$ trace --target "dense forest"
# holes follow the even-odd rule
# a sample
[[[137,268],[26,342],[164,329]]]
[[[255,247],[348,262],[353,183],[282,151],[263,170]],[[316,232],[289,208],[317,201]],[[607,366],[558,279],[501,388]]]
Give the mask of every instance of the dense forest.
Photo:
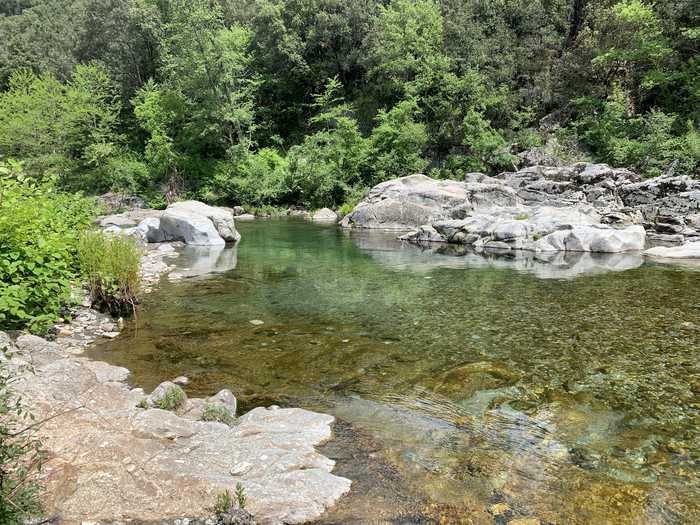
[[[436,177],[457,178],[470,171],[495,172],[517,168],[519,152],[535,147],[564,160],[592,159],[631,168],[649,177],[667,172],[697,174],[700,164],[700,10],[695,0],[494,0],[4,0],[0,12],[0,159],[19,161],[27,176],[56,179],[62,188],[93,193],[123,191],[143,194],[154,207],[184,196],[215,203],[243,204],[255,207],[295,205],[310,207],[352,205],[372,184],[422,170]]]

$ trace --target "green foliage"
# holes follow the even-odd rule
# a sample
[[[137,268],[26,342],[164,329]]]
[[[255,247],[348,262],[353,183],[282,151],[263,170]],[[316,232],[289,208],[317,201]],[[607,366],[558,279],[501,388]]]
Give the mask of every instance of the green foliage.
[[[378,124],[373,130],[369,140],[369,145],[371,152],[369,163],[373,174],[372,183],[375,183],[423,171],[429,162],[422,155],[428,140],[426,129],[424,123],[416,122],[416,118],[419,114],[419,109],[415,99],[410,99],[401,102],[389,111],[380,110],[377,118]]]
[[[619,86],[605,101],[590,98],[578,99],[580,114],[574,125],[581,140],[601,159],[614,165],[630,167],[648,176],[656,176],[673,166],[675,171],[683,173],[695,173],[700,167],[700,157],[698,153],[698,132],[690,121],[682,132],[675,131],[679,127],[678,116],[655,110],[643,115],[635,114],[631,109],[632,101]]]
[[[245,509],[246,505],[247,498],[246,497],[245,490],[241,482],[236,482],[235,495],[238,506],[241,509]]]
[[[76,255],[79,236],[93,222],[95,209],[93,202],[78,195],[65,194],[56,190],[54,181],[50,179],[40,182],[25,175],[19,163],[0,163],[0,284],[0,325],[5,329],[17,329],[28,328],[33,331],[42,331],[58,317],[60,309],[69,300],[71,280],[76,277],[78,267]]]
[[[257,87],[257,81],[251,71],[251,56],[248,51],[251,35],[248,29],[237,24],[226,28],[221,7],[206,0],[172,0],[168,5],[167,20],[163,27],[163,36],[160,41],[164,86],[181,98],[186,116],[181,132],[190,141],[203,141],[211,147],[218,145],[222,151],[231,156],[239,147],[245,149],[251,144],[251,135],[254,129],[254,105],[253,100]]]
[[[182,407],[186,400],[186,395],[183,389],[179,385],[174,385],[167,388],[164,397],[157,402],[157,407],[163,410],[174,411]]]
[[[358,123],[351,115],[351,108],[335,95],[340,88],[337,79],[330,79],[326,85],[325,91],[316,97],[315,107],[321,109],[320,113],[312,118],[312,123],[323,127],[320,131],[306,137],[303,143],[289,150],[290,190],[296,200],[309,208],[332,207],[344,201],[345,195],[352,186],[365,183],[367,179],[367,165],[370,153],[369,142],[360,133]]]
[[[463,122],[464,132],[464,145],[468,147],[467,164],[471,171],[495,171],[514,167],[514,158],[509,152],[509,145],[501,133],[491,127],[490,123],[486,120],[482,114],[474,110],[470,110],[465,117]]]
[[[179,124],[178,114],[183,112],[181,100],[176,96],[164,91],[150,79],[137,94],[133,101],[134,115],[138,123],[148,134],[145,149],[145,159],[156,182],[161,183],[167,181],[173,186],[179,177],[179,164],[181,160],[181,155],[176,149],[173,137]]]
[[[116,131],[118,108],[110,80],[105,71],[99,67],[91,65],[79,65],[75,69],[69,81],[64,84],[51,75],[38,76],[27,70],[19,70],[10,77],[8,91],[0,93],[0,153],[6,156],[25,159],[27,171],[34,175],[61,175],[65,177],[71,173],[89,169],[111,157],[116,151],[120,138]]]
[[[374,28],[370,35],[369,57],[372,64],[370,76],[378,78],[379,88],[383,96],[401,97],[412,92],[413,84],[423,76],[431,75],[438,71],[443,71],[449,69],[449,60],[443,51],[443,21],[438,3],[434,0],[395,0],[385,5],[380,5]]]
[[[4,525],[22,525],[30,519],[38,516],[41,511],[40,491],[37,482],[37,476],[45,459],[45,455],[35,433],[37,423],[18,397],[11,392],[13,376],[0,358],[0,522]],[[4,349],[0,349],[0,357],[3,353]]]
[[[140,268],[141,250],[133,239],[124,235],[108,235],[101,232],[91,232],[83,233],[78,243],[78,258],[80,265],[81,273],[87,284],[93,306],[116,315],[126,315],[134,312],[141,283]]]
[[[225,163],[216,170],[211,183],[211,189],[217,200],[223,200],[234,203],[243,203],[250,206],[259,207],[285,202],[289,193],[289,161],[276,150],[271,148],[263,148],[255,152],[244,153],[238,162]]]
[[[220,422],[230,426],[234,424],[236,418],[235,417],[228,408],[220,404],[215,404],[207,403],[204,407],[201,419],[204,421]]]
[[[234,507],[234,500],[229,490],[225,490],[217,495],[216,502],[213,511],[218,514],[225,514],[230,512]]]

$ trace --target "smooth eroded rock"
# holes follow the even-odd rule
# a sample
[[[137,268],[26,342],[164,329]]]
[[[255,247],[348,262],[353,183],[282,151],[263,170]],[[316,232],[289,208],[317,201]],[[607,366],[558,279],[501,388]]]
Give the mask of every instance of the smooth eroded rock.
[[[689,242],[679,246],[672,246],[668,247],[660,246],[649,249],[644,252],[644,255],[661,258],[674,259],[700,259],[700,241],[696,241],[694,242]]]
[[[131,390],[124,381],[125,369],[68,355],[57,345],[34,336],[22,336],[15,342],[23,355],[12,358],[34,366],[24,368],[13,385],[37,418],[47,420],[38,430],[48,458],[41,483],[44,490],[43,501],[47,515],[59,515],[64,523],[164,522],[187,516],[209,516],[219,494],[241,483],[247,496],[247,507],[259,525],[275,525],[303,523],[316,519],[350,489],[351,481],[331,474],[335,462],[318,453],[315,447],[331,437],[332,417],[300,409],[256,409],[241,417],[233,427],[217,422],[204,422],[181,416],[171,411],[138,408],[144,393],[139,389]],[[233,395],[225,391],[216,395],[217,401],[231,406]]]

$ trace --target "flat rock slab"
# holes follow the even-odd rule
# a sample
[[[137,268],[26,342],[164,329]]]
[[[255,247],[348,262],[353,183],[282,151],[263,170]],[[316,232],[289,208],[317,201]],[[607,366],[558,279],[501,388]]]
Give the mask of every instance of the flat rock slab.
[[[241,417],[233,427],[215,422],[193,421],[164,410],[137,408],[144,395],[141,389],[130,389],[125,382],[129,370],[67,354],[59,345],[34,336],[20,336],[15,343],[19,350],[10,362],[14,365],[32,364],[21,373],[15,387],[38,418],[54,417],[41,426],[40,436],[50,456],[44,471],[46,515],[58,514],[61,523],[168,520],[185,516],[209,516],[219,493],[242,483],[247,495],[249,510],[260,524],[285,524],[302,523],[316,518],[350,489],[351,481],[331,474],[335,462],[318,453],[314,448],[331,437],[333,417],[300,409],[257,408]]]
[[[667,259],[695,259],[700,260],[700,241],[696,241],[677,246],[668,247],[660,246],[646,250],[644,254],[648,256]]]

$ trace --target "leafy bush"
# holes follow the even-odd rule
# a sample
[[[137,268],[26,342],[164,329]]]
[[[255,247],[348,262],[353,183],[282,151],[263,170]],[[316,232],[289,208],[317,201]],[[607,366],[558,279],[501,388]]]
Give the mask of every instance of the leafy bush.
[[[181,387],[175,385],[167,388],[164,397],[158,401],[157,405],[160,409],[173,411],[183,406],[186,400],[186,395],[184,391]]]
[[[78,255],[82,274],[87,283],[93,306],[116,315],[122,315],[133,313],[141,283],[140,268],[141,250],[132,238],[122,235],[107,235],[101,232],[85,232],[78,241]]]
[[[289,191],[288,183],[289,175],[289,161],[273,148],[264,148],[253,153],[249,152],[244,154],[240,160],[227,164],[215,174],[211,185],[214,193],[229,202],[256,207],[279,204],[286,201]]]
[[[493,172],[514,167],[515,157],[509,153],[509,145],[501,133],[493,128],[483,114],[475,110],[470,110],[464,118],[463,124],[464,132],[463,144],[468,147],[467,163],[470,171],[476,171]]]
[[[429,162],[422,155],[428,140],[425,124],[414,121],[419,112],[417,103],[415,99],[410,99],[401,102],[389,111],[380,111],[377,117],[378,124],[373,130],[370,137],[370,162],[373,175],[372,184],[416,173],[422,172]]]
[[[41,446],[32,431],[34,420],[22,404],[21,400],[10,391],[12,376],[0,358],[0,522],[4,525],[22,525],[41,512],[40,495],[35,477],[40,470],[44,455]],[[0,349],[0,355],[4,350]]]
[[[230,426],[235,422],[235,417],[228,408],[220,404],[215,404],[207,403],[204,408],[201,419],[204,421],[220,422]]]
[[[607,99],[583,98],[578,100],[579,115],[573,126],[582,142],[600,159],[613,165],[628,167],[648,176],[657,176],[673,166],[676,172],[694,174],[700,166],[700,136],[690,121],[684,128],[675,115],[653,110],[645,114],[636,114],[632,109],[631,100],[619,86]]]
[[[69,300],[71,280],[76,277],[78,266],[76,257],[78,240],[82,233],[94,220],[95,207],[92,201],[77,195],[64,194],[56,190],[53,178],[40,182],[24,175],[20,164],[9,162],[0,164],[0,284],[0,325],[6,329],[19,329],[28,328],[33,331],[42,331],[58,317],[61,307]]]

